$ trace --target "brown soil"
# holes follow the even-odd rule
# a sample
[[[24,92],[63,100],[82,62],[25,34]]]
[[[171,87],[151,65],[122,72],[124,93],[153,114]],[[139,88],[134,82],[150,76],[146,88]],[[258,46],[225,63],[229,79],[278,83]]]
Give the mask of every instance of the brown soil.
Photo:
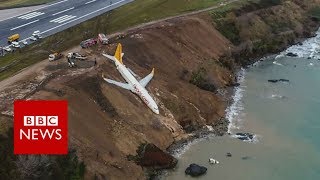
[[[214,133],[221,135],[225,132],[225,123],[223,119],[228,102],[227,94],[223,93],[234,83],[234,73],[225,68],[232,60],[226,58],[222,61],[220,57],[227,54],[232,54],[231,50],[239,48],[239,55],[247,49],[235,47],[213,27],[211,17],[207,14],[179,17],[159,22],[127,31],[124,38],[117,40],[112,40],[112,44],[105,46],[97,46],[87,50],[82,50],[78,47],[67,51],[77,51],[88,56],[88,60],[76,62],[77,67],[73,68],[68,67],[65,59],[52,62],[46,60],[25,69],[16,75],[0,82],[0,118],[8,121],[12,115],[12,106],[14,99],[67,99],[69,103],[69,146],[77,149],[78,156],[86,163],[86,179],[91,179],[95,176],[105,179],[146,179],[144,169],[133,161],[127,159],[128,155],[136,156],[138,147],[142,144],[149,143],[164,150],[174,142],[185,138],[195,131],[210,125],[214,128]],[[106,83],[101,78],[102,74],[118,81],[124,81],[112,63],[100,54],[104,52],[112,55],[118,42],[122,42],[124,54],[124,64],[141,77],[147,75],[155,67],[155,76],[147,88],[159,106],[160,114],[155,116],[137,96],[128,91]],[[249,29],[253,38],[257,35],[267,38],[269,33],[261,30],[255,30],[255,26],[238,26],[240,30]],[[246,23],[250,16],[255,16],[263,11],[256,12],[236,17],[235,22],[242,22]],[[93,63],[96,58],[97,66]],[[162,161],[164,157],[157,157]],[[259,22],[259,18],[254,18]],[[233,69],[235,64],[231,64]]]
[[[211,22],[199,17],[183,17],[148,26],[126,34],[126,37],[108,46],[98,46],[86,51],[78,49],[73,50],[89,55],[86,61],[76,61],[76,68],[69,68],[65,59],[52,62],[46,60],[28,68],[15,76],[1,82],[2,86],[0,95],[1,109],[2,114],[12,115],[12,103],[14,99],[67,99],[69,103],[69,145],[76,148],[80,158],[84,160],[87,168],[86,178],[95,176],[104,177],[111,179],[122,179],[126,177],[130,179],[144,179],[145,175],[143,169],[132,161],[127,160],[127,155],[136,155],[136,151],[140,144],[147,142],[152,143],[163,150],[175,141],[188,136],[185,129],[194,130],[201,128],[206,124],[214,126],[223,115],[227,104],[224,98],[217,93],[203,90],[189,82],[193,72],[197,72],[202,66],[206,71],[206,82],[219,89],[233,82],[233,74],[219,64],[217,60],[232,45],[212,27]],[[140,99],[129,91],[108,84],[102,80],[101,75],[104,74],[108,77],[120,81],[124,81],[112,63],[100,55],[103,52],[113,53],[117,42],[122,42],[124,53],[124,64],[141,77],[147,75],[155,67],[155,76],[147,88],[160,107],[160,115],[153,114]],[[96,57],[97,67],[92,63]]]

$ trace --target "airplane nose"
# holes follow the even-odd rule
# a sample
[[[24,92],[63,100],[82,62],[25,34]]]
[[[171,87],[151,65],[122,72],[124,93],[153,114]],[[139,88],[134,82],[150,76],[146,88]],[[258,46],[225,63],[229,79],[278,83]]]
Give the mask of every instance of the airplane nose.
[[[154,113],[159,114],[159,110],[158,109],[154,109]]]

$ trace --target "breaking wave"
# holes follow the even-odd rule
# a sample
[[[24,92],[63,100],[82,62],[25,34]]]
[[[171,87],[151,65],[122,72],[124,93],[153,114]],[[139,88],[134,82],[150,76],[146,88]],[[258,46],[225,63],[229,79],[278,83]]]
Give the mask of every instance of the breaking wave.
[[[305,58],[320,59],[319,46],[320,48],[320,29],[316,32],[316,36],[312,38],[310,38],[306,40],[302,43],[295,45],[292,46],[287,49],[279,54],[276,58],[283,57],[288,53],[293,53],[298,56],[297,57],[301,58]]]
[[[180,145],[180,147],[173,150],[172,155],[176,158],[180,158],[180,156],[184,154],[190,147],[196,144],[205,140],[206,140],[216,137],[214,134],[209,134],[205,135],[199,138],[195,138]]]
[[[283,64],[276,62],[278,61],[273,61],[273,64],[281,66],[283,66]]]
[[[245,78],[245,69],[242,68],[239,72],[237,76],[237,80],[239,84],[240,82],[240,86],[236,87],[235,90],[233,97],[233,102],[226,110],[226,117],[229,122],[228,129],[228,133],[232,134],[233,132],[233,130],[240,129],[239,125],[238,125],[241,120],[240,114],[243,109],[242,99],[244,90],[243,88],[244,88],[242,84],[244,82]]]

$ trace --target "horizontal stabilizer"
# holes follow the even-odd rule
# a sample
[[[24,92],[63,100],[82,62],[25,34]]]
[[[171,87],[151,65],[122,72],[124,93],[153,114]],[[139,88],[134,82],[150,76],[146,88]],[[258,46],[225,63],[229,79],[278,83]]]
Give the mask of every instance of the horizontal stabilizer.
[[[111,56],[107,54],[102,54],[103,56],[113,61],[115,61],[115,57],[113,56]]]
[[[132,89],[132,86],[126,83],[124,83],[116,81],[109,79],[105,78],[102,74],[103,79],[107,82],[111,84],[113,84],[125,89],[130,90]]]
[[[146,86],[150,81],[153,77],[154,73],[154,68],[153,68],[151,73],[144,78],[139,81],[139,83],[142,85],[140,86],[146,87]]]
[[[103,53],[102,55],[107,58],[113,61],[116,61],[116,58],[113,56],[106,54]],[[122,53],[121,56],[122,58],[124,55],[124,53]]]

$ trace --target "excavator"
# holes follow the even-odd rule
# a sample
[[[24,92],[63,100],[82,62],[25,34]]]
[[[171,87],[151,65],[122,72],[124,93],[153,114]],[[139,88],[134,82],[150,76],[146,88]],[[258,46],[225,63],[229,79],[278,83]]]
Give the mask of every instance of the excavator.
[[[57,60],[63,57],[63,55],[62,54],[51,50],[53,53],[49,55],[49,61],[52,61]]]

